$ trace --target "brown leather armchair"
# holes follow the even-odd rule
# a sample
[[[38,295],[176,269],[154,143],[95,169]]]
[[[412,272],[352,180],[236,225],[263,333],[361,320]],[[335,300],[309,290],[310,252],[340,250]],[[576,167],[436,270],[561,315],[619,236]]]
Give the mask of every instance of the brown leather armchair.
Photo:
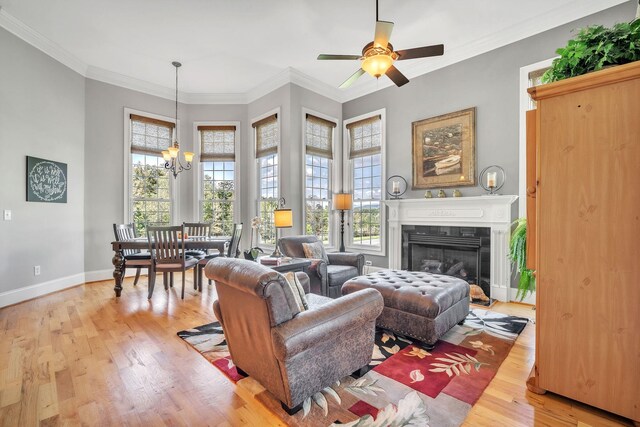
[[[357,253],[338,252],[336,253],[327,253],[329,264],[322,260],[313,260],[312,266],[309,270],[309,275],[311,282],[311,289],[331,298],[339,298],[341,295],[341,287],[348,280],[354,277],[362,275],[365,260],[364,255]],[[297,258],[305,258],[305,254],[303,248],[302,243],[314,243],[319,241],[316,236],[310,235],[298,236],[281,237],[279,240],[279,246],[281,251],[285,256]]]
[[[329,386],[338,380],[364,367],[370,362],[374,343],[375,322],[383,308],[383,301],[379,292],[372,289],[363,290],[335,300],[313,294],[307,294],[309,310],[300,312],[285,278],[280,273],[254,262],[240,259],[218,258],[210,261],[205,268],[206,276],[215,281],[218,299],[213,306],[216,317],[223,327],[231,357],[240,373],[245,373],[258,381],[278,399],[282,402],[284,409],[291,414],[298,411],[305,399]],[[309,281],[306,273],[296,273],[308,293]]]

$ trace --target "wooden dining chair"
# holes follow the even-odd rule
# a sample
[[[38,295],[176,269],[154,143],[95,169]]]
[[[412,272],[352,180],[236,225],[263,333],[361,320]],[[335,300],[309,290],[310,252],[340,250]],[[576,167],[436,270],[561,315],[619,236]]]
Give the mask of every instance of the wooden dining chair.
[[[206,238],[210,236],[211,230],[211,223],[190,223],[184,222],[183,225],[186,233],[188,237],[201,237]],[[202,249],[194,248],[186,251],[186,255],[194,257],[202,260],[206,258],[208,254],[207,249]],[[193,288],[202,291],[201,280],[198,278],[201,268],[194,268],[193,279]]]
[[[162,226],[160,227],[148,227],[147,232],[148,241],[153,263],[152,266],[153,273],[150,277],[149,290],[149,299],[151,298],[155,284],[155,273],[159,272],[165,273],[182,272],[182,281],[181,298],[184,300],[186,274],[186,270],[196,267],[199,260],[193,257],[187,257],[184,250],[184,226]],[[165,289],[167,289],[166,280],[165,282]]]
[[[136,268],[136,273],[134,281],[134,287],[138,283],[142,268],[149,270],[152,264],[150,253],[145,253],[138,249],[124,249],[122,250],[125,262],[124,268]],[[137,237],[134,223],[130,223],[128,224],[113,224],[113,228],[116,241],[130,240]]]

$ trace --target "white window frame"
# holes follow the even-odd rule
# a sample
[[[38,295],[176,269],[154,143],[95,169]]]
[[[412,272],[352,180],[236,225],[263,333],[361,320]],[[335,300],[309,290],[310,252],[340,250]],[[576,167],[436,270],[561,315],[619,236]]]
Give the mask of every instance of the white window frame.
[[[526,112],[531,109],[531,100],[527,90],[529,87],[529,73],[542,69],[550,67],[555,57],[532,64],[520,68],[519,87],[520,96],[519,127],[519,204],[519,217],[526,218],[526,200],[527,196],[526,191]]]
[[[385,189],[386,177],[386,109],[384,108],[361,115],[347,119],[343,121],[343,174],[344,178],[343,186],[344,190],[353,194],[353,173],[352,162],[349,158],[349,151],[351,143],[349,131],[347,125],[373,116],[380,115],[381,119],[381,133],[382,137],[381,146],[381,181],[380,218],[381,222],[380,229],[380,248],[376,249],[366,245],[358,245],[353,243],[353,210],[349,211],[345,219],[345,242],[346,250],[376,256],[386,256],[387,249],[386,244],[387,223],[386,222],[386,193]]]
[[[193,207],[194,216],[197,222],[202,222],[202,186],[203,166],[200,160],[201,146],[200,131],[198,131],[198,126],[235,126],[235,139],[234,148],[235,152],[234,169],[234,188],[233,217],[234,223],[241,223],[240,209],[241,191],[239,183],[240,171],[241,164],[240,160],[241,156],[241,144],[240,139],[241,135],[240,128],[241,123],[238,121],[198,121],[193,123],[193,132],[194,162],[197,162],[196,173],[193,174],[193,186],[194,190],[193,197],[194,202]]]
[[[123,140],[124,154],[123,158],[124,164],[124,189],[123,194],[124,200],[123,223],[130,223],[133,221],[132,198],[132,194],[131,190],[133,184],[131,162],[132,162],[131,143],[131,120],[130,115],[132,114],[173,123],[175,124],[175,131],[180,141],[180,120],[176,122],[175,118],[170,117],[124,107],[124,134]],[[179,186],[175,184],[176,179],[171,175],[169,185],[171,201],[171,223],[175,225],[180,213],[179,204]]]
[[[255,216],[260,216],[260,183],[259,160],[256,156],[257,130],[253,127],[253,123],[268,117],[272,115],[276,114],[276,118],[278,130],[277,159],[278,157],[278,181],[277,185],[278,195],[277,199],[279,200],[282,196],[282,188],[281,184],[282,174],[281,150],[282,138],[281,115],[281,111],[280,106],[251,119],[250,124],[252,131],[253,138],[252,149],[253,162],[256,171],[255,178],[255,189],[256,189],[254,201]],[[275,249],[275,245],[267,244],[260,241],[260,236],[259,233],[254,242],[255,246],[269,250]]]
[[[334,158],[329,160],[329,182],[328,195],[329,217],[329,244],[324,248],[329,251],[335,251],[338,249],[339,233],[339,215],[333,210],[332,203],[332,198],[334,193],[340,192],[339,180],[337,174],[340,170],[341,166],[341,158],[339,149],[340,145],[337,141],[338,133],[337,129],[340,129],[340,120],[334,117],[303,107],[302,110],[302,129],[301,133],[302,149],[302,171],[301,175],[302,183],[302,192],[301,209],[303,222],[302,229],[302,234],[306,233],[306,154],[306,116],[308,114],[336,123],[336,127],[332,131],[332,150]]]

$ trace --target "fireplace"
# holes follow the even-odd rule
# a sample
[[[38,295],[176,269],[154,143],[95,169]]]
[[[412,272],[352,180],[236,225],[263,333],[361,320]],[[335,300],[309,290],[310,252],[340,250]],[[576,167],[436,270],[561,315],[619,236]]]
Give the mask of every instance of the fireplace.
[[[485,305],[490,305],[490,284],[491,230],[487,227],[428,226],[415,225],[402,225],[402,269],[413,271],[424,271],[437,274],[442,274],[463,279],[471,285],[477,285],[482,291],[475,289],[473,303]]]
[[[480,277],[480,286],[485,281],[489,283],[489,291],[487,295],[493,300],[508,301],[516,291],[510,289],[511,275],[511,266],[508,258],[509,236],[512,217],[512,204],[517,200],[517,196],[499,195],[485,196],[457,197],[453,198],[409,199],[385,200],[385,204],[388,208],[387,218],[388,226],[387,248],[389,259],[389,267],[393,269],[408,269],[410,260],[404,252],[409,250],[408,235],[404,236],[405,227],[410,226],[405,230],[427,230],[431,236],[424,236],[417,232],[412,236],[413,240],[427,239],[434,243],[433,239],[438,239],[432,252],[420,254],[419,251],[426,250],[414,241],[412,245],[412,256],[420,258],[419,262],[427,260],[447,261],[443,258],[460,258],[466,265],[464,274]],[[438,268],[429,266],[435,263],[426,263],[424,268]],[[479,269],[477,262],[477,250],[480,254]],[[450,269],[443,265],[440,269]],[[444,237],[446,245],[441,244]],[[431,229],[432,225],[439,228]]]

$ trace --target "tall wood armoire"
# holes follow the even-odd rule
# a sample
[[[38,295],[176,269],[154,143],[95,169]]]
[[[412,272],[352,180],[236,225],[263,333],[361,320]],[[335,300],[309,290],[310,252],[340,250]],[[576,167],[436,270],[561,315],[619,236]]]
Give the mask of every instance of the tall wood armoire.
[[[536,364],[529,382],[531,390],[553,392],[640,422],[640,61],[533,88],[528,91],[537,102],[537,110],[528,114],[528,141],[527,158],[529,230],[528,241],[535,252],[530,257],[537,276]]]

